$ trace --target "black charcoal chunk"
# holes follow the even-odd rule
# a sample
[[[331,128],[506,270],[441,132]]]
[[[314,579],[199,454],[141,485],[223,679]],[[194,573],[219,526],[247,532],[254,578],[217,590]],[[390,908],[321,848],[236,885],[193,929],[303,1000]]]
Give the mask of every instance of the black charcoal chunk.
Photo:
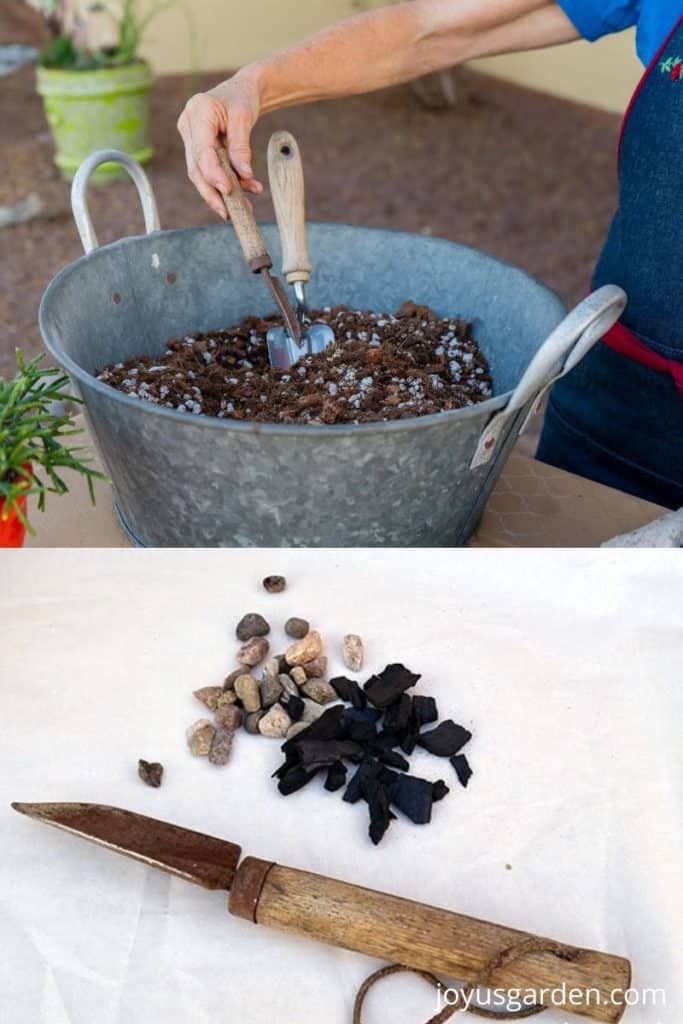
[[[393,804],[415,824],[425,824],[430,822],[433,801],[434,784],[424,779],[409,775],[400,775],[393,790],[392,797]]]
[[[301,732],[294,738],[285,742],[281,749],[286,754],[291,750],[295,749],[295,744],[303,740],[327,740],[344,738],[346,731],[344,721],[345,710],[343,705],[335,705],[327,710],[306,729]]]
[[[348,735],[350,739],[360,744],[365,745],[372,744],[377,735],[377,730],[375,724],[369,721],[350,720],[348,724]]]
[[[370,722],[374,724],[378,723],[382,717],[382,710],[369,707],[360,708],[354,707],[347,707],[345,710],[345,718],[349,721],[359,721]]]
[[[473,773],[467,758],[464,754],[458,754],[449,759],[455,771],[459,781],[464,788],[467,788],[468,783]]]
[[[303,732],[295,738],[295,748],[303,766],[310,769],[328,766],[338,760],[347,759],[352,761],[359,762],[363,759],[364,753],[362,746],[349,740],[322,740],[300,739],[306,734]]]
[[[340,676],[329,680],[330,684],[334,689],[340,698],[358,708],[364,708],[367,703],[367,697],[356,681]]]
[[[385,765],[403,771],[408,771],[410,767],[409,761],[397,751],[389,750],[383,750],[378,753],[379,760]]]
[[[292,722],[298,722],[302,718],[305,708],[304,700],[299,697],[290,696],[286,704],[286,711]]]
[[[391,810],[389,795],[382,786],[378,785],[368,801],[369,812],[370,816],[369,836],[374,845],[378,845],[384,836],[390,824],[396,817]]]
[[[383,729],[383,730],[379,732],[373,745],[378,750],[390,750],[398,746],[400,742],[399,738],[394,734]]]
[[[345,785],[347,774],[347,766],[341,761],[337,761],[328,767],[325,785],[325,789],[331,792],[335,792],[340,789]]]
[[[287,796],[301,789],[305,786],[314,778],[317,773],[317,769],[309,770],[300,765],[292,768],[280,779],[278,786],[279,791],[282,795]]]
[[[415,695],[412,699],[413,710],[415,711],[417,719],[422,726],[428,724],[438,721],[438,711],[435,699],[429,696]]]
[[[437,780],[433,785],[433,801],[437,802],[443,799],[450,791],[450,790],[444,780]]]
[[[400,744],[402,750],[407,756],[411,756],[414,751],[418,739],[419,731],[410,732],[406,731],[401,739]]]
[[[420,735],[417,740],[420,746],[436,756],[449,757],[455,754],[471,739],[472,735],[468,730],[450,720],[445,720],[434,729]]]
[[[364,797],[367,792],[370,792],[372,784],[376,783],[379,774],[380,766],[378,762],[372,758],[364,758],[347,787],[343,797],[344,802],[355,803]]]
[[[411,720],[412,704],[411,698],[408,694],[402,693],[399,698],[386,709],[383,724],[385,730],[399,735],[407,729]]]
[[[420,678],[420,674],[412,674],[403,664],[395,663],[387,666],[380,674],[373,676],[365,683],[364,690],[369,701],[377,707],[387,707],[391,704],[405,691],[415,685]]]

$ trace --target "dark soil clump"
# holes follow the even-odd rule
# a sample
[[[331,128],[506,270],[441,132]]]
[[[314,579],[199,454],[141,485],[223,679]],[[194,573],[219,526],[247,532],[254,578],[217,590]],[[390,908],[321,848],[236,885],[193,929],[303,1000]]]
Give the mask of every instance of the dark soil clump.
[[[130,396],[192,415],[276,423],[338,424],[385,421],[421,416],[473,405],[492,396],[492,381],[487,361],[470,334],[469,324],[456,318],[439,319],[430,308],[407,301],[395,315],[353,311],[341,306],[312,312],[313,319],[331,325],[337,341],[321,354],[305,357],[287,371],[271,368],[265,343],[268,327],[281,324],[277,318],[248,318],[236,327],[170,341],[165,353],[156,359],[145,356],[99,370],[98,379]]]

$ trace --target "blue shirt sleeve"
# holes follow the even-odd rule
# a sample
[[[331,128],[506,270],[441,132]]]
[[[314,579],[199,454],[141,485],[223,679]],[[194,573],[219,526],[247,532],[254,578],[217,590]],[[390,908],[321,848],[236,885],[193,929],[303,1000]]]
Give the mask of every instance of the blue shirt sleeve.
[[[592,42],[606,35],[631,27],[638,23],[641,11],[641,0],[608,0],[602,4],[593,0],[558,0],[558,4],[563,10],[582,37]]]

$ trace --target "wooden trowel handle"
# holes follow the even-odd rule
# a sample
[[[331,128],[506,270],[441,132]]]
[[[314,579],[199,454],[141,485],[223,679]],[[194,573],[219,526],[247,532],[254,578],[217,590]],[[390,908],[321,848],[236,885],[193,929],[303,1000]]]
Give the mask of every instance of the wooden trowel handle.
[[[287,868],[248,857],[240,864],[230,895],[229,911],[256,923],[266,925],[408,967],[433,972],[447,979],[473,983],[501,952],[524,943],[548,946],[546,951],[530,951],[497,967],[490,978],[490,988],[533,992],[538,1001],[613,1024],[620,1020],[625,1008],[624,994],[630,985],[631,972],[628,960],[600,952],[569,947],[497,925],[303,871]],[[566,1002],[558,1001],[564,992]]]
[[[305,209],[305,192],[303,168],[300,150],[297,141],[291,133],[277,130],[271,137],[268,148],[269,181],[283,250],[283,272],[289,284],[309,281],[312,268],[307,247]]]
[[[230,181],[232,192],[222,197],[249,266],[253,273],[272,267],[272,261],[263,238],[236,174],[224,149],[219,148],[217,152],[218,158]]]

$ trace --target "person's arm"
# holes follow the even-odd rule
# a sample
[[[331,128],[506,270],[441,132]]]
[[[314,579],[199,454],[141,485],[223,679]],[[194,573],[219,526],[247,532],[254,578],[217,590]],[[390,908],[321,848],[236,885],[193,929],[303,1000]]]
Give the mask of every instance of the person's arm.
[[[179,118],[178,129],[184,141],[189,177],[210,207],[223,217],[226,213],[217,191],[228,193],[230,186],[216,156],[216,145],[227,145],[230,159],[246,190],[258,194],[263,188],[252,176],[250,141],[251,130],[262,113],[308,102],[369,92],[479,57],[532,49],[578,39],[578,32],[554,0],[411,0],[345,20],[290,48],[249,65],[207,93],[192,96]]]

